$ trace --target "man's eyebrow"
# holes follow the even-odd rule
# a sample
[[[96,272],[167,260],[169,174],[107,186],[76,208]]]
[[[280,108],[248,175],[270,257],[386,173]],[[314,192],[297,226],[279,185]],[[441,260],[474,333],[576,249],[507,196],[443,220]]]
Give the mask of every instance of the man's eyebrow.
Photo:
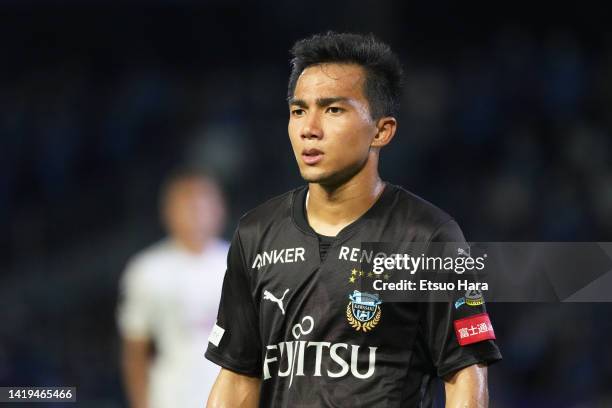
[[[328,97],[326,98],[318,98],[315,102],[319,107],[323,107],[328,106],[335,103],[342,102],[347,102],[349,98],[345,97]],[[308,104],[303,99],[289,98],[289,106],[293,105],[298,106],[302,108],[307,108]]]
[[[328,106],[335,103],[342,102],[347,102],[349,98],[345,97],[330,97],[326,98],[317,98],[316,103],[319,107],[323,107]]]
[[[290,106],[294,105],[303,108],[307,108],[308,106],[308,105],[305,101],[301,99],[297,99],[292,97],[288,101]]]

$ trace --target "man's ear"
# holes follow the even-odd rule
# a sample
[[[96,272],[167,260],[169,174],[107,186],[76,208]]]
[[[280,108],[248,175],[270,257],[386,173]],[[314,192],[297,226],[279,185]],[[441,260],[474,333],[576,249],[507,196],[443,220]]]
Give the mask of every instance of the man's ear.
[[[381,147],[385,146],[390,143],[394,136],[397,128],[397,120],[393,117],[387,116],[379,119],[376,124],[377,132],[372,140],[371,147]]]

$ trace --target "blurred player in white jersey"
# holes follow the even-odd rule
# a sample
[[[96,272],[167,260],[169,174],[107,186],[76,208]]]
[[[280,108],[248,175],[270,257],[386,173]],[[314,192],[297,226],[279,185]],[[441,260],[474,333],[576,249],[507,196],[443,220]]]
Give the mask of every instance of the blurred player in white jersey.
[[[122,338],[122,367],[127,396],[132,408],[203,407],[220,368],[203,358],[204,346],[215,322],[226,264],[228,243],[218,238],[223,226],[225,211],[221,192],[213,180],[196,171],[182,169],[170,176],[161,189],[161,215],[169,236],[137,254],[130,260],[120,282],[120,297],[117,314],[119,331]]]

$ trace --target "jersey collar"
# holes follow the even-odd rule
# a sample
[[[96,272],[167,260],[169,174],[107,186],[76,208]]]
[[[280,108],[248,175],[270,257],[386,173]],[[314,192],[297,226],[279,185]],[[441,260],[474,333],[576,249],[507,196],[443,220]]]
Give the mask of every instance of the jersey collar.
[[[346,236],[357,230],[368,220],[374,218],[388,207],[393,199],[393,192],[397,189],[391,184],[384,181],[384,189],[374,204],[360,217],[342,229],[335,238],[338,239]],[[308,235],[319,237],[309,224],[306,217],[305,202],[308,189],[307,185],[294,190],[291,198],[292,218],[294,223],[299,230]]]

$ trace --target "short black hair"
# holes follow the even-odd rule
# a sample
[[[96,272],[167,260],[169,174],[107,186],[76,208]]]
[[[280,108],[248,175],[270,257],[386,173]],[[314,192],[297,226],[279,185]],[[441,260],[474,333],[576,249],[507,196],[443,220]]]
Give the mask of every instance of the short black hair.
[[[399,108],[399,101],[401,96],[402,70],[399,60],[388,45],[380,41],[372,34],[366,35],[347,33],[336,33],[331,31],[323,34],[317,34],[311,37],[297,41],[291,49],[291,71],[288,87],[288,100],[293,97],[298,77],[307,67],[325,63],[339,63],[356,64],[363,67],[366,73],[364,88],[364,94],[369,103],[371,116],[375,119],[385,116],[395,116]]]

